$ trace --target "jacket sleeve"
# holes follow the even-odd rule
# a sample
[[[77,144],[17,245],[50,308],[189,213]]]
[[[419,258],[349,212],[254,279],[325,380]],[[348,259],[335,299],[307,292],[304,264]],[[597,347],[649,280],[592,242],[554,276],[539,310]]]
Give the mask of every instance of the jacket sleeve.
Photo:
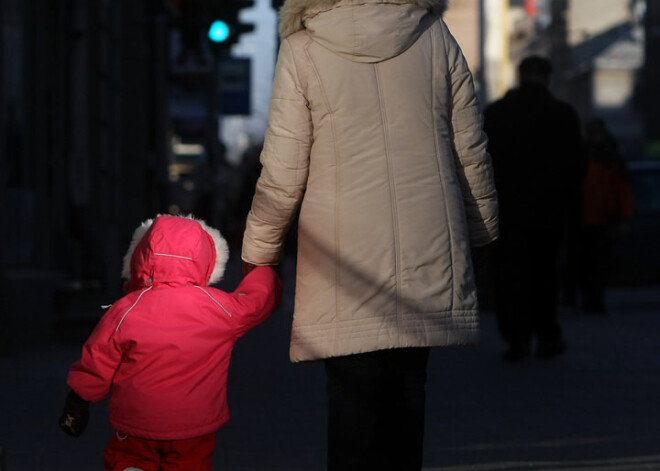
[[[445,25],[442,24],[448,63],[448,75],[451,103],[451,116],[453,147],[456,163],[457,175],[461,186],[470,236],[470,244],[474,247],[484,246],[496,239],[498,235],[498,205],[491,159],[487,151],[487,138],[483,130],[483,118],[475,92],[471,73],[459,46]]]
[[[310,150],[312,138],[312,124],[310,112],[301,88],[289,39],[285,39],[279,51],[269,113],[269,125],[260,159],[263,166],[247,220],[243,243],[242,257],[244,261],[257,265],[273,265],[279,262],[284,239],[300,205],[307,182]]]
[[[282,297],[282,284],[276,272],[270,267],[262,266],[254,269],[244,278],[232,295],[233,300],[237,308],[233,309],[233,318],[236,337],[241,336],[267,319],[280,302]]]
[[[120,363],[122,355],[121,349],[114,340],[114,332],[116,325],[114,319],[116,311],[111,308],[101,319],[89,338],[83,346],[81,359],[72,365],[67,378],[67,383],[79,396],[88,401],[97,402],[103,400],[110,390],[114,375]]]

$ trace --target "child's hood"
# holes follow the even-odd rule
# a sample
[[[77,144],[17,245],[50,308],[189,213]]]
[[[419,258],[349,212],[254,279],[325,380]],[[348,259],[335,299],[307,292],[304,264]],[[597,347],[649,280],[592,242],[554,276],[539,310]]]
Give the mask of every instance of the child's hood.
[[[222,279],[229,255],[227,243],[218,230],[209,226],[203,221],[190,216],[159,215],[142,223],[134,232],[132,241],[124,259],[122,277],[128,280],[124,288],[129,291],[160,283],[172,286],[182,286],[188,284],[204,286],[214,283]]]

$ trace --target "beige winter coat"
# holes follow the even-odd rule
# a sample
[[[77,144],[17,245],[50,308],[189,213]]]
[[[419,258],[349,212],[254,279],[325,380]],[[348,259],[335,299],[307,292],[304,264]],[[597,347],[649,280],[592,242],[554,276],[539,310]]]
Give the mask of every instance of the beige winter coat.
[[[281,10],[282,41],[277,64],[267,133],[261,159],[263,166],[244,235],[243,260],[259,265],[279,262],[285,235],[300,206],[295,306],[290,353],[293,362],[399,347],[471,344],[478,340],[477,300],[469,247],[486,245],[497,237],[497,201],[480,111],[474,94],[472,78],[461,51],[437,13],[442,5],[436,1],[374,0],[305,1],[289,0]]]

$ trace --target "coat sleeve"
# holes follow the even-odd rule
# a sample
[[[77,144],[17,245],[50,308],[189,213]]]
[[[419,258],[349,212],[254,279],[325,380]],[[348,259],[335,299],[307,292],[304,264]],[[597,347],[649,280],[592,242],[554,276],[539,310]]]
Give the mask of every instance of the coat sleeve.
[[[97,402],[103,400],[110,390],[113,378],[122,358],[122,353],[121,349],[114,340],[114,333],[116,325],[115,311],[112,307],[101,319],[89,338],[83,346],[81,359],[72,365],[67,378],[67,383],[79,396],[88,401]]]
[[[236,307],[233,311],[233,319],[236,338],[241,336],[267,319],[281,301],[282,295],[282,283],[272,267],[257,267],[246,276],[232,294],[233,301]]]
[[[461,186],[469,230],[471,246],[477,247],[486,245],[498,237],[498,205],[491,159],[487,151],[487,138],[483,130],[483,118],[475,92],[472,75],[459,46],[443,23],[444,39],[448,62],[448,78],[450,87],[452,136],[457,175]]]
[[[282,44],[278,56],[269,114],[269,125],[260,159],[263,167],[257,183],[250,211],[248,215],[243,242],[242,257],[244,261],[257,265],[270,265],[277,264],[281,257],[282,246],[287,232],[298,210],[307,182],[312,134],[312,124],[310,112],[301,88],[289,39],[285,39]]]

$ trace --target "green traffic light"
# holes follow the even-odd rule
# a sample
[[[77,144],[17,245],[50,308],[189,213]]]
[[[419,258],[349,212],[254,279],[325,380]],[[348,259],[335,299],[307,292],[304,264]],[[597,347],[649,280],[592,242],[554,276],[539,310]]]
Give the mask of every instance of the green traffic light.
[[[218,43],[223,42],[227,40],[230,34],[230,30],[228,25],[223,21],[219,20],[215,20],[211,25],[208,32],[208,38],[212,41]]]

